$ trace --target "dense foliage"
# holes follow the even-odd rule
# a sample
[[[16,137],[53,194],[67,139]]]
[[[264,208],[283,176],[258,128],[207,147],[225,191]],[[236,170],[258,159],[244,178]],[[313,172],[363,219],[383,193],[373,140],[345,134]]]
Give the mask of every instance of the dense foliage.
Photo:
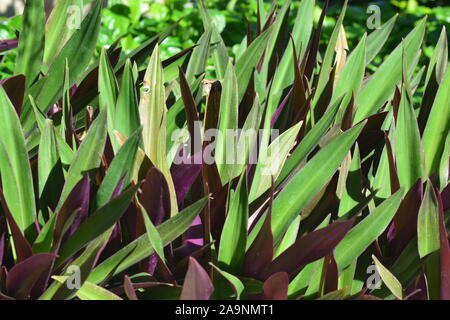
[[[450,215],[449,161],[450,155],[450,73],[446,27],[442,27],[428,57],[424,58],[423,48],[428,39],[427,16],[406,31],[393,50],[387,50],[396,25],[397,15],[355,41],[348,41],[346,16],[350,11],[346,1],[337,13],[325,3],[315,24],[316,0],[272,2],[250,1],[255,15],[243,38],[230,40],[220,18],[200,0],[194,2],[201,24],[172,12],[175,23],[155,35],[142,31],[152,24],[129,6],[130,25],[112,37],[126,36],[120,41],[99,40],[100,30],[109,24],[107,14],[116,14],[127,8],[103,9],[98,0],[78,28],[72,28],[66,11],[76,0],[60,1],[46,21],[43,0],[27,1],[18,38],[0,40],[0,52],[16,51],[11,76],[0,80],[0,204],[0,299],[109,299],[450,299],[450,250],[448,234]],[[197,41],[184,40],[173,46],[182,49],[171,52],[166,41],[174,34],[189,40],[189,32],[201,34]],[[328,19],[335,20],[331,33],[324,35]],[[228,10],[243,10],[236,2],[230,1]],[[208,135],[211,130],[218,134],[212,142]],[[228,131],[239,133],[229,140]],[[259,137],[244,134],[260,131]],[[236,42],[234,50],[226,46]],[[326,19],[327,11],[335,17]]]

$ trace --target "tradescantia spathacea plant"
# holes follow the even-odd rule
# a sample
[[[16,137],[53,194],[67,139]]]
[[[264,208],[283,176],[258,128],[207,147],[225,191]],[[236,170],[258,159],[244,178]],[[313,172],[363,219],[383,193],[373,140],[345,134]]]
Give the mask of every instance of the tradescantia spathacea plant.
[[[67,8],[73,1],[59,1],[46,21],[43,0],[27,1],[18,40],[1,40],[0,52],[17,48],[15,75],[0,82],[0,172],[1,176],[0,255],[0,299],[107,299],[450,299],[450,252],[448,235],[450,199],[449,176],[450,136],[450,71],[448,65],[447,32],[444,27],[428,65],[418,65],[426,35],[426,17],[418,23],[372,75],[365,70],[385,44],[395,24],[396,16],[363,36],[355,48],[346,47],[344,4],[326,48],[319,45],[328,5],[326,1],[317,26],[313,22],[315,0],[301,0],[293,27],[287,23],[292,1],[265,11],[259,0],[256,33],[248,33],[233,59],[202,0],[196,1],[204,22],[204,32],[196,45],[162,61],[158,47],[178,25],[152,37],[132,52],[124,54],[116,43],[103,50],[98,59],[93,56],[101,22],[101,1],[97,1],[77,29],[67,22]],[[205,77],[207,65],[213,66],[213,75]]]

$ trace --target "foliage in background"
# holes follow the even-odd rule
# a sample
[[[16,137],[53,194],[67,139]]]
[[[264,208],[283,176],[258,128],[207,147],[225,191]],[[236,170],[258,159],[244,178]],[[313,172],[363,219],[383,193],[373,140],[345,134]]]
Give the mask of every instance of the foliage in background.
[[[98,44],[97,55],[103,46],[107,46],[120,38],[123,49],[128,52],[135,48],[149,37],[162,31],[183,17],[179,28],[173,32],[161,46],[162,57],[166,58],[180,51],[184,48],[194,45],[201,35],[202,20],[198,9],[191,0],[169,0],[161,1],[135,0],[124,1],[120,0],[109,0],[108,7],[103,12],[103,19]],[[434,45],[438,39],[441,25],[450,28],[450,7],[443,2],[438,1],[420,0],[382,1],[350,1],[348,9],[346,31],[349,45],[353,47],[366,30],[367,7],[372,4],[380,6],[383,22],[398,12],[399,17],[393,32],[386,45],[375,60],[377,64],[381,63],[386,55],[393,49],[410,27],[419,21],[421,17],[428,15],[427,25],[429,36],[425,45],[424,52],[427,57],[431,56]],[[254,33],[256,23],[257,1],[253,0],[228,1],[206,0],[205,3],[209,10],[211,16],[222,35],[227,46],[233,49],[231,53],[235,53],[239,44],[246,35],[247,23]],[[0,18],[0,39],[15,38],[15,30],[20,30],[21,21],[19,17],[12,19]],[[330,7],[330,15],[325,18],[323,36],[321,40],[322,45],[328,41],[336,21],[336,17],[342,4],[333,2]],[[3,60],[0,71],[0,75],[4,76],[12,74],[15,52],[10,52]],[[319,1],[314,10],[314,22],[318,22],[323,1]],[[290,23],[293,24],[298,3],[294,1],[290,15]],[[270,6],[270,2],[265,1],[264,6],[267,11]],[[284,1],[278,1],[279,5]]]
[[[330,11],[326,2],[315,25],[315,0],[289,1],[258,7],[256,21],[232,54],[226,34],[232,24],[221,30],[220,19],[214,19],[202,0],[195,4],[203,23],[192,28],[201,36],[189,46],[160,52],[170,35],[186,32],[177,22],[160,32],[130,44],[131,38],[99,45],[104,16],[111,13],[96,0],[79,29],[68,29],[65,2],[59,2],[46,23],[43,1],[28,0],[18,38],[0,40],[1,51],[15,50],[11,76],[0,79],[0,299],[80,299],[84,300],[157,299],[425,299],[450,299],[450,250],[448,232],[450,228],[450,67],[448,63],[448,34],[444,25],[429,57],[421,58],[428,39],[426,16],[407,30],[393,48],[386,48],[398,17],[392,16],[381,28],[361,35],[354,43],[347,40],[347,2],[338,10],[332,30],[327,36],[325,22]],[[264,129],[259,141],[241,134],[226,142],[221,135],[212,144],[205,135],[210,128],[220,132]],[[379,289],[370,277],[375,269],[383,284]],[[196,146],[179,162],[188,141]],[[213,147],[215,163],[204,160]],[[272,140],[269,130],[277,129],[282,135]],[[227,10],[239,10],[237,0]],[[377,58],[386,50],[382,63]]]

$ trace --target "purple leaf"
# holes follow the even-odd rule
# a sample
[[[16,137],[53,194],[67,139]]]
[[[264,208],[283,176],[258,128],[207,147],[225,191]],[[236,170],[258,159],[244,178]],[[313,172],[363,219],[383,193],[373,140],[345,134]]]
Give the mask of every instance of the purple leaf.
[[[198,145],[201,149],[201,128],[197,125],[199,120],[198,114],[197,107],[196,103],[183,70],[179,66],[179,74],[181,94],[184,105],[189,133],[190,135],[191,145]],[[192,153],[196,153],[201,150],[196,150]]]
[[[62,239],[66,239],[76,231],[80,225],[87,217],[89,208],[90,190],[90,179],[88,175],[85,175],[76,185],[69,195],[63,206],[58,213],[55,224],[54,237],[55,249],[58,249]],[[67,222],[73,218],[70,228],[65,235],[62,234]]]
[[[269,211],[267,215],[263,225],[260,231],[248,250],[247,250],[244,261],[244,275],[256,279],[261,279],[261,274],[266,267],[272,262],[274,252],[273,248],[274,244],[273,234],[271,228],[271,212]]]
[[[440,261],[441,273],[440,277],[441,283],[440,292],[440,296],[442,300],[450,300],[450,248],[448,238],[447,230],[446,230],[442,199],[437,191],[436,191],[438,200],[439,208],[439,217],[440,239]]]
[[[324,228],[310,233],[299,239],[272,262],[265,270],[263,274],[263,278],[267,278],[277,272],[286,272],[290,274],[294,273],[305,265],[318,259],[330,254],[335,247],[349,231],[355,221],[353,219],[347,221],[334,223]]]
[[[20,74],[19,75],[13,76],[0,81],[0,83],[3,87],[8,96],[16,111],[19,116],[21,115],[24,98],[25,90],[25,76]]]
[[[287,273],[283,272],[278,272],[269,277],[263,284],[263,300],[288,300],[288,292],[289,278]]]
[[[272,128],[278,119],[289,99],[293,91],[293,89],[291,89],[283,100],[280,105],[277,109],[273,115],[271,119],[271,126]]]
[[[202,263],[207,264],[211,253],[211,247],[214,242],[211,242],[193,252],[192,249],[195,246],[190,244],[191,248],[184,248],[184,245],[174,250],[174,257],[175,261],[180,261],[176,265],[173,272],[174,276],[178,278],[182,278],[186,274],[189,263],[190,258],[194,258]],[[191,252],[189,256],[184,253],[187,251]]]
[[[27,299],[36,282],[37,282],[42,275],[49,271],[56,256],[57,255],[44,253],[45,254],[36,254],[17,264],[10,270],[7,277],[6,286],[8,295],[20,300]]]
[[[389,166],[390,180],[392,194],[400,189],[400,180],[399,180],[397,167],[395,162],[395,158],[392,147],[388,135],[384,132],[386,147]]]
[[[444,212],[448,210],[450,207],[450,184],[448,184],[444,189],[441,194],[441,198],[443,203],[443,208]]]
[[[338,267],[334,258],[334,256],[331,252],[331,254],[327,256],[325,260],[326,266],[326,270],[325,283],[324,292],[325,294],[338,290],[338,280],[339,278]]]
[[[0,217],[0,265],[3,265],[3,261],[5,246],[5,239],[8,231],[7,228],[7,224],[4,217]],[[1,282],[0,285],[1,287]]]
[[[14,241],[14,245],[16,250],[17,258],[18,262],[25,260],[31,256],[32,256],[32,248],[28,241],[24,236],[14,219],[6,203],[2,189],[0,187],[0,199],[7,222],[11,231],[12,237]]]
[[[138,300],[135,290],[132,283],[130,279],[126,274],[124,277],[124,289],[125,293],[129,299],[130,300]]]
[[[157,226],[164,222],[170,214],[170,195],[167,183],[162,173],[156,167],[151,167],[148,172],[145,181],[142,186],[142,193],[140,199],[141,203],[147,212],[153,224]]]
[[[123,187],[126,176],[125,174],[119,181],[116,186],[110,198],[110,200],[112,200],[119,196],[121,194]]]
[[[214,289],[211,281],[206,271],[202,267],[194,258],[190,258],[188,270],[186,274],[180,298],[180,300],[209,300]]]
[[[388,238],[391,242],[391,246],[390,249],[393,256],[397,257],[416,234],[417,230],[417,218],[420,206],[422,201],[423,189],[422,181],[419,179],[413,187],[408,192],[402,201],[398,210],[394,218],[393,230],[392,235],[388,233]]]
[[[6,40],[0,40],[0,53],[8,51],[14,49],[18,47],[18,40],[14,39],[10,39]]]
[[[202,150],[187,159],[186,163],[176,164],[172,165],[171,169],[171,173],[176,193],[178,206],[182,207],[185,197],[188,192],[198,177],[202,170]]]

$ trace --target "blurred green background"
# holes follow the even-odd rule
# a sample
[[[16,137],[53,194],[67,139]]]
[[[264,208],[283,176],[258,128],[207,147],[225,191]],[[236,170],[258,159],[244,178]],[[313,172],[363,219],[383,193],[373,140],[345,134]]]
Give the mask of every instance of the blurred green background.
[[[121,38],[121,44],[125,51],[131,50],[153,35],[163,30],[179,19],[183,18],[178,29],[162,44],[162,56],[166,58],[195,43],[203,32],[202,21],[194,0],[109,0],[108,5],[103,14],[103,24],[98,44],[98,48],[111,45],[115,40]],[[432,49],[437,41],[442,26],[450,27],[450,5],[448,0],[435,1],[429,0],[405,0],[361,1],[350,1],[344,24],[350,49],[352,49],[363,34],[367,32],[366,21],[369,15],[366,8],[373,3],[381,8],[381,19],[383,23],[398,12],[399,16],[396,26],[385,48],[374,62],[375,66],[383,61],[384,56],[389,53],[414,26],[418,20],[427,15],[428,19],[428,34],[425,45],[425,55],[431,55]],[[216,23],[222,34],[224,40],[233,53],[246,34],[247,23],[253,31],[256,24],[257,0],[205,0]],[[16,37],[16,31],[20,29],[21,17],[13,18],[0,18],[0,39],[10,39]],[[331,33],[342,5],[342,1],[330,1],[331,3],[324,25],[323,43],[327,43],[327,38]],[[14,50],[0,57],[0,78],[8,76],[13,68]],[[324,1],[317,1],[315,20],[318,20]],[[290,18],[294,20],[299,1],[293,0],[294,4],[290,13]],[[265,6],[270,7],[272,1],[265,1]],[[280,6],[285,1],[279,0]]]

